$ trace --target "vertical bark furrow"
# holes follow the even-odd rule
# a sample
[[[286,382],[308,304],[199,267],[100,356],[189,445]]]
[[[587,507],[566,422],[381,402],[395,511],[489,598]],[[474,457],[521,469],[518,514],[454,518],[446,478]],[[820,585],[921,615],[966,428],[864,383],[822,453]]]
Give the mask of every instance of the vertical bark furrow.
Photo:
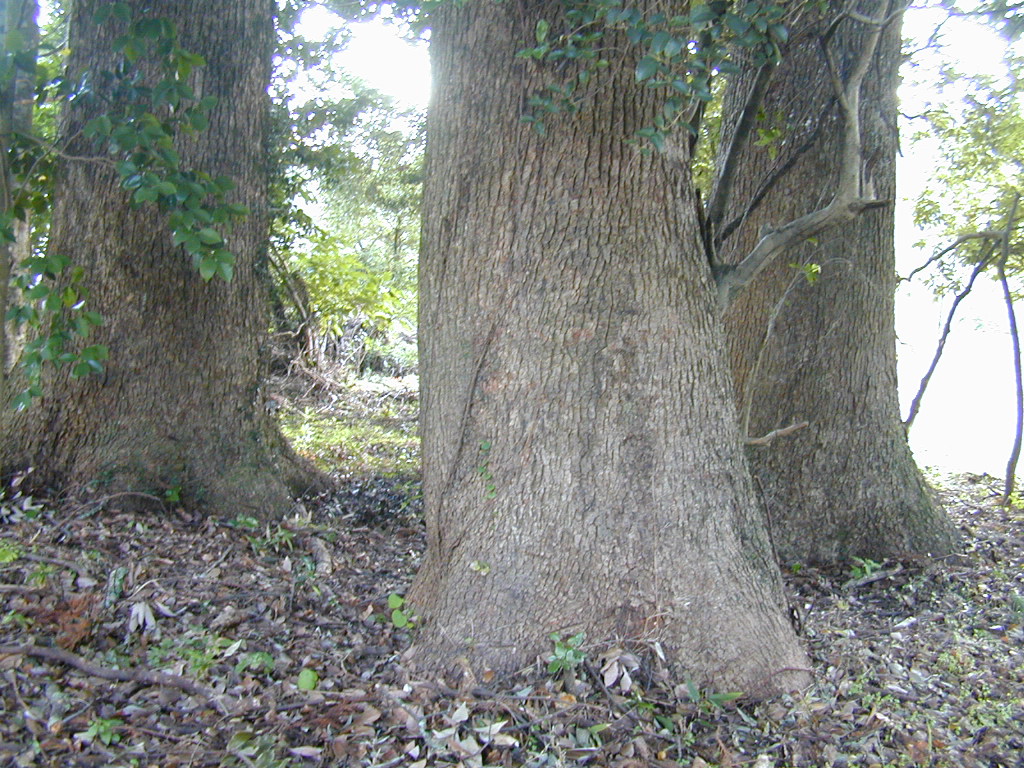
[[[463,655],[475,667],[508,671],[528,663],[549,648],[548,633],[584,630],[592,640],[657,639],[701,682],[765,694],[805,682],[805,659],[783,613],[781,588],[740,448],[722,334],[706,263],[697,243],[693,188],[662,156],[641,154],[625,142],[654,115],[658,97],[635,82],[633,61],[620,61],[591,92],[583,115],[552,121],[542,138],[520,123],[522,105],[546,74],[512,57],[540,18],[557,18],[557,2],[448,5],[439,12],[431,36],[437,87],[430,115],[421,282],[424,489],[429,545],[409,599],[423,618],[412,657],[429,666],[444,666]],[[514,239],[503,232],[516,219]]]
[[[59,170],[50,246],[84,268],[91,306],[107,320],[92,338],[111,350],[104,376],[75,381],[64,368],[45,381],[46,398],[35,408],[6,420],[0,466],[5,470],[32,464],[39,479],[72,491],[86,485],[101,493],[128,490],[160,494],[178,488],[187,501],[215,514],[282,513],[289,507],[289,490],[317,478],[291,459],[261,400],[260,381],[266,306],[259,269],[264,254],[267,228],[265,146],[273,8],[269,0],[171,0],[159,4],[158,12],[177,26],[182,47],[203,56],[207,65],[196,69],[195,91],[219,98],[206,131],[182,139],[179,148],[184,167],[233,178],[237,185],[230,199],[248,206],[252,213],[225,235],[237,261],[233,281],[203,283],[184,250],[173,246],[165,214],[148,205],[133,210],[113,170],[103,162],[74,160],[70,157],[107,158],[81,135],[82,126],[104,106],[82,100],[62,116],[61,132],[72,141]],[[116,21],[97,26],[92,17],[101,2],[85,0],[74,4],[71,21],[71,74],[115,69],[118,57],[111,44],[121,32]],[[151,2],[129,2],[136,18],[153,13]]]

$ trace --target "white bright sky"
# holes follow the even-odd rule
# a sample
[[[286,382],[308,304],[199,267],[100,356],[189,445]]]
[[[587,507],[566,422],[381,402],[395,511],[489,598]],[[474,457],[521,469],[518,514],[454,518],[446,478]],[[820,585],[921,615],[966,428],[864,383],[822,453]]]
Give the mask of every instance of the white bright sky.
[[[919,464],[945,471],[987,472],[1002,477],[1015,429],[1012,356],[1001,292],[993,282],[983,279],[963,305],[909,438]],[[413,44],[401,38],[394,27],[378,20],[354,25],[354,38],[340,59],[346,70],[407,106],[425,107],[429,98],[430,78],[426,43]],[[920,284],[905,286],[897,296],[897,319],[900,389],[904,415],[928,366],[945,318],[949,301],[939,302]],[[916,250],[912,244],[922,237],[911,224],[912,200],[935,166],[932,148],[904,140],[899,165],[899,198],[897,206],[897,270],[904,275],[927,258],[932,250]],[[964,53],[962,58],[979,71],[1001,71],[1000,54],[1005,44],[994,32],[965,22],[951,28],[947,39]],[[905,32],[926,38],[939,17],[932,12],[916,10],[908,14]],[[931,93],[925,88],[904,87],[901,94],[903,112],[912,114]],[[329,15],[309,15],[310,28],[329,25]]]

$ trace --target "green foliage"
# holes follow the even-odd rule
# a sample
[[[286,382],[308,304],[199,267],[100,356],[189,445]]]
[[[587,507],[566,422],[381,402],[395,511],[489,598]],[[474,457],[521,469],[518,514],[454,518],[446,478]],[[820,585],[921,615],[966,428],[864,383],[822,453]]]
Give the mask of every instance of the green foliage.
[[[743,696],[743,692],[718,692],[702,691],[692,679],[687,678],[685,684],[687,695],[691,702],[700,709],[707,712],[724,709],[726,705],[732,703]]]
[[[409,610],[407,606],[404,597],[396,593],[391,593],[388,597],[388,606],[391,611],[390,618],[391,623],[397,628],[401,629],[409,627],[415,624],[416,618]]]
[[[121,738],[119,729],[124,725],[124,721],[118,718],[94,718],[90,723],[89,728],[85,731],[75,734],[75,738],[85,743],[100,742],[106,747],[120,742]]]
[[[821,267],[819,263],[806,263],[802,264],[796,263],[789,263],[789,267],[802,273],[808,284],[813,285],[820,279]]]
[[[780,144],[785,136],[785,115],[776,115],[770,120],[767,114],[762,109],[757,116],[756,137],[753,142],[754,146],[765,148],[770,159],[774,161],[777,157]]]
[[[694,108],[712,101],[714,76],[737,72],[737,51],[754,67],[779,62],[781,45],[787,41],[786,6],[772,2],[736,2],[717,0],[691,5],[688,11],[674,14],[659,8],[647,14],[618,0],[588,0],[569,4],[557,34],[552,35],[552,23],[542,19],[535,32],[536,45],[519,51],[519,56],[534,61],[573,65],[574,75],[533,96],[528,103],[532,111],[522,118],[543,133],[546,115],[577,111],[582,103],[586,86],[596,79],[612,58],[624,55],[616,47],[620,35],[642,53],[635,68],[635,80],[665,95],[660,111],[654,118],[653,124],[640,129],[636,135],[662,151],[669,133],[680,126],[696,136],[699,129],[699,111]]]
[[[1024,85],[1016,75],[1024,64],[1018,45],[1010,45],[1005,52],[1003,72],[980,73],[963,70],[963,62],[944,61],[941,68],[941,80],[934,101],[927,104],[916,122],[913,142],[938,149],[936,167],[929,175],[929,182],[915,203],[914,223],[937,242],[948,243],[965,234],[1003,229],[1014,200],[1024,192]],[[963,278],[961,264],[974,265],[991,255],[995,239],[967,239],[958,246],[955,258],[943,258],[930,280],[937,292],[960,289]],[[1018,224],[1011,229],[1007,272],[1018,275],[1024,268],[1024,232]]]
[[[228,524],[237,529],[257,531],[260,526],[260,521],[256,518],[245,515],[238,515]]]
[[[4,319],[16,326],[26,325],[37,332],[22,352],[20,363],[28,382],[26,388],[14,397],[11,405],[18,410],[29,407],[33,399],[42,395],[42,376],[45,364],[72,365],[72,377],[78,378],[103,371],[103,363],[110,355],[105,345],[91,345],[75,350],[74,341],[87,339],[93,329],[103,323],[101,315],[86,308],[88,291],[80,284],[84,273],[81,267],[71,267],[71,261],[66,256],[55,254],[47,256],[33,256],[23,261],[13,286],[20,291],[24,303],[11,301]],[[3,231],[13,243],[13,229],[5,227]]]
[[[5,613],[2,619],[0,619],[0,626],[10,625],[14,625],[19,631],[24,632],[29,630],[34,624],[35,620],[28,616],[20,612],[11,610]]]
[[[882,564],[868,558],[852,557],[853,564],[850,569],[852,578],[857,579],[870,576],[882,568]]]
[[[157,668],[172,666],[177,662],[185,662],[190,674],[198,678],[204,678],[216,664],[229,657],[239,648],[242,641],[235,641],[216,635],[212,635],[200,627],[193,627],[185,635],[178,637],[165,637],[158,643],[150,646],[147,652],[147,660],[150,666]]]
[[[210,111],[218,104],[215,96],[198,97],[189,82],[195,70],[205,65],[205,59],[180,47],[175,26],[162,18],[131,19],[127,3],[112,3],[101,7],[96,14],[97,23],[116,22],[124,29],[113,45],[122,58],[115,69],[102,71],[81,84],[71,103],[83,100],[102,112],[85,124],[82,132],[118,159],[115,166],[134,206],[152,203],[167,212],[174,243],[188,252],[203,279],[209,281],[215,276],[229,282],[233,275],[235,258],[226,245],[224,235],[235,221],[248,215],[247,207],[226,201],[226,196],[234,187],[234,182],[225,176],[214,178],[204,171],[183,168],[175,140],[208,129]],[[155,63],[159,68],[156,83],[145,77],[146,66]]]
[[[480,443],[480,462],[477,468],[477,472],[484,484],[485,496],[488,499],[494,499],[497,495],[497,489],[491,469],[488,456],[492,446],[491,441],[484,441]]]
[[[319,676],[317,672],[309,668],[305,668],[300,671],[297,680],[297,687],[301,690],[310,691],[315,690],[319,682]]]
[[[47,563],[40,563],[33,568],[27,577],[27,583],[39,587],[45,586],[51,576],[55,575],[59,571],[55,565]]]
[[[275,738],[269,734],[258,734],[252,731],[247,730],[234,733],[228,741],[227,750],[232,756],[221,764],[227,768],[241,767],[250,768],[287,768],[294,764],[290,759],[277,757],[280,746]]]
[[[271,552],[279,554],[284,551],[291,551],[294,546],[295,532],[278,524],[273,525],[267,524],[263,536],[245,536],[254,554],[261,556]]]
[[[547,670],[549,674],[557,674],[563,672],[572,672],[586,660],[586,653],[581,649],[586,637],[585,633],[580,632],[563,641],[559,633],[551,633],[550,638],[554,644],[554,651],[548,658]]]
[[[15,542],[5,539],[0,539],[0,565],[9,564],[18,560],[21,556],[21,547]]]
[[[281,423],[283,432],[297,452],[313,461],[323,469],[349,477],[368,476],[408,478],[419,475],[418,441],[412,424],[380,414],[368,419],[339,418],[331,413],[321,413],[310,410],[284,412]]]
[[[235,674],[240,676],[245,673],[250,672],[269,672],[274,670],[274,658],[269,653],[262,651],[254,651],[242,655],[234,668]]]
[[[416,322],[416,283],[423,134],[421,115],[396,110],[386,98],[336,68],[331,54],[346,41],[346,32],[330,30],[318,41],[305,40],[293,31],[302,3],[295,3],[279,21],[281,42],[272,92],[274,97],[271,202],[274,213],[271,242],[272,300],[278,331],[304,334],[307,358],[319,363],[320,352],[311,348],[312,340],[345,340],[331,355],[359,367],[375,353],[384,358],[393,355],[388,340],[398,333],[410,333]]]

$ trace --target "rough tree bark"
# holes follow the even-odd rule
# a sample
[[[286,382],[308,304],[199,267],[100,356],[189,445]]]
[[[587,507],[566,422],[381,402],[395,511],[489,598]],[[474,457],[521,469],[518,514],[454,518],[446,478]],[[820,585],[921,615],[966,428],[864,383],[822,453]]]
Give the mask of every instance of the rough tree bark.
[[[9,153],[17,134],[30,135],[32,130],[36,72],[36,62],[39,37],[38,18],[38,2],[34,0],[0,0],[0,42],[4,47],[3,53],[7,69],[0,84],[0,172],[3,182],[0,192],[0,207],[9,210],[16,194],[16,181],[10,167]],[[19,348],[22,335],[12,324],[5,321],[9,300],[10,284],[20,261],[31,254],[31,232],[27,221],[15,220],[12,224],[14,240],[9,242],[5,237],[0,243],[0,390]]]
[[[766,505],[775,544],[783,561],[831,563],[857,556],[879,559],[908,554],[946,554],[957,545],[952,526],[933,500],[908,448],[897,401],[894,314],[895,263],[894,244],[895,153],[897,148],[896,101],[900,40],[897,22],[880,39],[878,55],[862,92],[863,171],[877,198],[890,201],[794,250],[761,274],[729,308],[726,318],[741,424],[751,438],[806,420],[808,427],[748,451],[752,469]],[[842,126],[819,40],[828,22],[822,17],[809,17],[792,31],[792,42],[762,106],[765,120],[783,130],[774,160],[766,147],[748,147],[743,154],[730,209],[718,233],[726,236],[720,250],[724,261],[737,262],[764,230],[823,204],[836,182]],[[830,44],[841,66],[849,66],[868,30],[863,24],[846,21]],[[726,147],[738,108],[745,101],[755,77],[753,71],[732,85],[726,100],[722,147]],[[793,264],[819,264],[821,277],[812,285]],[[878,3],[864,3],[866,13],[875,13]]]
[[[34,466],[36,479],[71,491],[88,485],[103,493],[181,489],[184,499],[212,514],[280,513],[288,509],[290,493],[304,490],[317,478],[290,454],[266,411],[261,392],[262,346],[267,328],[263,279],[267,219],[264,146],[267,124],[267,91],[273,37],[271,0],[172,0],[159,4],[158,13],[176,24],[182,46],[205,57],[207,64],[196,71],[194,86],[199,96],[214,95],[221,101],[211,115],[210,128],[180,146],[184,166],[232,177],[238,185],[231,198],[248,206],[253,213],[229,233],[228,244],[238,259],[233,281],[203,283],[184,251],[172,246],[165,215],[148,206],[133,211],[109,161],[79,133],[95,107],[71,108],[62,119],[62,135],[70,141],[58,179],[49,246],[85,269],[91,308],[104,315],[106,322],[89,340],[109,346],[111,356],[103,376],[72,380],[66,367],[45,380],[45,397],[37,406],[16,415],[4,409],[0,467],[5,471]],[[116,61],[111,43],[119,33],[114,23],[97,26],[92,18],[99,0],[75,2],[71,22],[71,72],[112,70]],[[152,3],[136,0],[129,3],[136,18],[150,11]]]
[[[559,17],[559,2],[447,3],[434,20],[431,49],[436,87],[429,117],[421,282],[422,429],[428,550],[408,598],[421,619],[411,659],[430,668],[452,666],[461,658],[473,669],[514,670],[551,649],[548,633],[585,631],[589,640],[658,640],[699,683],[765,696],[807,682],[806,658],[786,618],[783,593],[740,444],[714,283],[699,240],[693,183],[662,155],[642,155],[625,141],[653,119],[658,97],[635,82],[633,61],[614,61],[579,116],[550,125],[544,138],[522,125],[523,105],[545,75],[513,55],[532,35],[538,19]]]

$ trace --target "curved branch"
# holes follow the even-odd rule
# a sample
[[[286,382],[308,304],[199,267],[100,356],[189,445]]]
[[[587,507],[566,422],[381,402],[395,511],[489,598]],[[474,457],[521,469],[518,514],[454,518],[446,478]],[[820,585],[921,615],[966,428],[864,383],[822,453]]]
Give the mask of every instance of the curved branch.
[[[737,170],[739,166],[740,153],[747,141],[775,69],[774,63],[762,65],[758,71],[729,142],[727,153],[707,207],[707,219],[711,225],[712,231],[716,233],[725,213],[726,207],[730,198]]]
[[[914,276],[924,270],[950,252],[954,250],[964,243],[974,240],[983,239],[994,240],[1003,238],[1003,231],[984,230],[984,231],[969,233],[961,235],[951,244],[947,247],[936,253],[923,264],[910,272],[908,276],[904,278],[900,278],[900,282],[905,281],[910,282]]]
[[[759,438],[746,438],[744,442],[747,445],[768,445],[777,437],[785,436],[809,426],[809,422],[804,421],[785,427],[776,429]]]
[[[1013,298],[1007,280],[1005,268],[1010,255],[1010,237],[1020,197],[1018,193],[1011,206],[1006,226],[1001,239],[1001,255],[997,268],[999,280],[1002,287],[1008,318],[1009,329],[1012,341],[1015,378],[1016,410],[1015,436],[1010,456],[1007,463],[1002,504],[1008,504],[1014,489],[1016,469],[1021,452],[1022,438],[1024,434],[1024,377],[1022,377],[1021,346],[1013,303]]]
[[[862,142],[860,119],[860,100],[862,85],[876,52],[879,40],[886,25],[899,14],[890,13],[888,2],[880,18],[863,20],[858,14],[855,20],[865,22],[871,27],[861,51],[844,85],[829,42],[843,20],[852,17],[846,13],[840,15],[831,24],[821,40],[828,66],[829,75],[844,121],[839,177],[834,197],[828,205],[765,233],[749,254],[735,267],[719,269],[716,275],[719,303],[723,309],[729,305],[735,296],[759,274],[780,253],[827,229],[852,220],[865,210],[889,204],[891,201],[875,199],[870,179],[861,174]]]
[[[988,264],[994,248],[994,244],[985,256],[976,265],[965,288],[957,294],[950,309],[931,364],[921,381],[918,391],[912,402],[907,418],[904,422],[904,428],[908,433],[919,411],[922,398],[940,359],[950,332],[953,319],[959,305],[963,300],[970,293],[977,278]]]

